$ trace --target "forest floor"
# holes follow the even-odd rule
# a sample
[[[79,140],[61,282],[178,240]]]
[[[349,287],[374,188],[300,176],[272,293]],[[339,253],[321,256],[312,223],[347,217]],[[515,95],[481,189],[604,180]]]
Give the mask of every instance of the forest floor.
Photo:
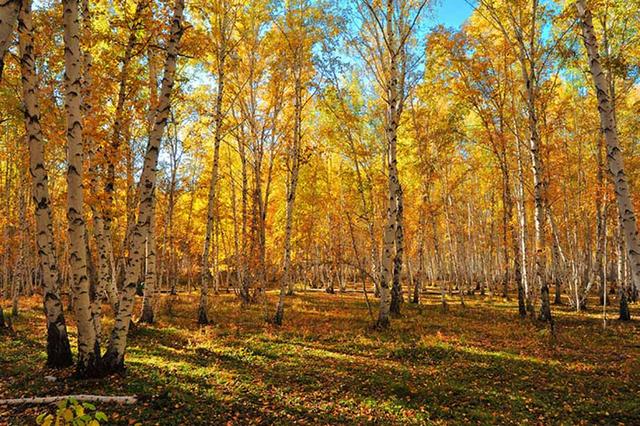
[[[162,296],[158,324],[138,327],[132,330],[126,360],[126,373],[97,380],[80,381],[72,378],[73,368],[60,371],[45,369],[45,325],[38,297],[21,300],[22,314],[13,321],[14,333],[0,335],[0,398],[75,394],[144,395],[150,398],[135,405],[102,404],[97,407],[109,416],[109,424],[177,425],[276,424],[640,424],[640,321],[621,323],[613,319],[603,331],[600,308],[578,315],[565,307],[553,307],[557,325],[556,339],[540,323],[518,319],[515,302],[486,296],[466,298],[466,309],[453,299],[444,313],[435,297],[418,306],[403,304],[403,317],[394,320],[389,332],[370,331],[368,310],[361,295],[354,293],[329,295],[318,291],[288,297],[284,326],[277,328],[264,322],[264,305],[243,308],[232,294],[214,296],[214,326],[200,327],[195,323],[197,294]],[[48,410],[48,406],[9,408],[0,406],[0,424],[34,424],[36,415]],[[75,349],[75,327],[70,323],[72,345]],[[58,377],[54,383],[44,380],[48,374]],[[633,306],[632,316],[640,317],[638,306]],[[609,317],[616,318],[614,306],[610,308]],[[269,294],[271,308],[276,294]]]

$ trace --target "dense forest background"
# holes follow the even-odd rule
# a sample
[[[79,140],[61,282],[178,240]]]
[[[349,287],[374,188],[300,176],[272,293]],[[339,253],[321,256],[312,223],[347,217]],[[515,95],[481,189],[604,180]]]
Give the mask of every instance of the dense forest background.
[[[367,334],[386,333],[421,305],[437,307],[440,320],[486,298],[503,301],[507,318],[484,312],[473,319],[487,323],[530,317],[534,324],[512,325],[550,334],[539,340],[558,342],[558,316],[589,319],[597,331],[610,320],[630,321],[640,292],[640,248],[636,219],[640,153],[640,0],[470,0],[474,12],[459,29],[429,24],[436,4],[426,0],[302,0],[241,2],[233,0],[76,0],[50,1],[10,0],[0,5],[1,106],[0,111],[0,327],[19,328],[21,312],[32,312],[44,298],[45,318],[38,318],[48,367],[65,367],[75,362],[78,377],[99,377],[124,368],[129,335],[161,318],[182,318],[172,309],[184,302],[184,324],[215,327],[242,314],[276,328],[305,313],[299,298],[318,297],[336,317],[353,310],[333,310],[357,296],[357,319],[367,324]],[[621,342],[638,337],[634,322],[619,330]]]

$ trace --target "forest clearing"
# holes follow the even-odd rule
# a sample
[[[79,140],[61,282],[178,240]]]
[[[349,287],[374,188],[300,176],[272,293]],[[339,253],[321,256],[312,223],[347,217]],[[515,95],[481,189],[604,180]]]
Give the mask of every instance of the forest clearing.
[[[640,0],[0,0],[0,425],[217,424],[640,424],[640,238],[636,213],[640,201]]]
[[[634,424],[640,416],[639,326],[613,322],[603,331],[601,313],[577,314],[566,307],[557,309],[557,335],[554,343],[547,329],[530,320],[514,320],[517,306],[498,297],[474,296],[466,300],[464,309],[456,298],[451,299],[447,312],[443,312],[439,298],[429,297],[420,306],[408,305],[402,318],[395,321],[393,332],[372,333],[363,295],[353,292],[332,295],[321,292],[299,292],[291,302],[291,314],[281,328],[263,322],[260,305],[242,309],[234,295],[222,293],[216,297],[214,326],[201,328],[192,320],[197,304],[197,294],[162,295],[156,325],[132,329],[126,375],[87,381],[72,380],[73,368],[55,370],[43,368],[47,351],[43,341],[33,337],[44,333],[42,314],[36,297],[25,302],[29,308],[14,325],[15,335],[0,337],[0,349],[5,356],[0,366],[11,378],[0,382],[0,398],[40,395],[93,394],[146,396],[150,399],[134,405],[103,404],[98,406],[111,418],[109,424],[171,425],[176,424],[629,424]],[[15,419],[8,424],[31,424],[43,406],[17,408],[0,407],[0,417]],[[54,383],[44,379],[48,374],[58,377]],[[75,341],[75,332],[70,324],[70,338]],[[275,294],[269,294],[269,303],[275,304]]]

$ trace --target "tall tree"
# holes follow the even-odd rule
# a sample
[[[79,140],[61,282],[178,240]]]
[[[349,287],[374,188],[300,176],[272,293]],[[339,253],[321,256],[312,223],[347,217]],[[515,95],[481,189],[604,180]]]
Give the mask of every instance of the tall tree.
[[[0,79],[1,81],[4,68],[4,57],[13,39],[13,35],[20,10],[23,4],[23,0],[4,0],[0,5]]]
[[[51,213],[48,176],[44,153],[44,139],[40,124],[40,111],[34,53],[33,28],[30,0],[25,0],[20,12],[18,28],[21,59],[21,68],[25,123],[30,157],[30,170],[32,181],[32,193],[36,222],[36,244],[42,275],[44,306],[47,323],[47,364],[54,367],[62,367],[71,365],[72,357],[60,295],[60,276],[57,261]]]
[[[279,27],[285,39],[287,50],[287,59],[288,69],[293,80],[293,119],[291,141],[286,147],[287,155],[287,163],[284,242],[283,265],[283,272],[277,306],[273,321],[277,325],[282,324],[284,313],[285,293],[293,294],[294,290],[291,255],[292,251],[292,239],[294,211],[300,170],[303,159],[303,131],[302,126],[303,120],[302,113],[305,105],[311,97],[306,93],[309,82],[308,60],[310,47],[312,43],[309,31],[310,17],[313,12],[305,0],[299,0],[295,2],[290,2],[285,12],[284,21]]]
[[[547,243],[546,239],[547,227],[546,213],[547,197],[547,180],[542,149],[542,140],[540,136],[539,102],[541,78],[549,59],[549,50],[544,48],[541,41],[542,34],[541,23],[545,10],[539,0],[525,0],[519,1],[517,14],[512,5],[499,1],[481,0],[480,4],[484,7],[487,17],[513,47],[519,60],[522,78],[525,108],[528,126],[529,148],[532,169],[534,202],[534,233],[535,251],[534,274],[540,293],[541,304],[540,311],[540,319],[548,322],[553,328],[553,321],[550,304],[549,287],[546,272]]]
[[[623,232],[632,279],[637,288],[640,284],[640,242],[638,238],[637,222],[627,177],[625,173],[624,162],[620,145],[609,85],[601,64],[598,43],[593,24],[592,14],[585,0],[577,0],[575,4],[580,19],[584,44],[588,55],[589,67],[596,93],[601,126],[607,147],[607,158],[609,170],[613,180],[619,215],[620,226]],[[630,316],[625,285],[621,285],[619,290],[620,304],[620,320],[630,320]]]
[[[392,310],[398,315],[402,295],[401,280],[404,245],[403,214],[404,207],[402,186],[399,179],[397,163],[397,146],[398,130],[407,94],[409,74],[414,64],[408,50],[412,34],[428,1],[394,0],[387,0],[384,5],[363,0],[365,11],[361,11],[366,17],[364,25],[364,40],[368,40],[366,50],[361,53],[379,86],[381,99],[385,109],[385,144],[388,188],[386,221],[383,232],[383,241],[380,288],[380,306],[376,325],[380,328],[388,328],[390,324],[389,314]]]
[[[108,347],[104,357],[104,362],[107,369],[116,370],[123,368],[127,338],[134,302],[134,298],[142,263],[145,257],[144,246],[150,231],[150,226],[156,187],[158,158],[161,140],[168,120],[171,103],[171,95],[175,80],[178,46],[184,30],[183,16],[184,6],[184,0],[176,0],[174,7],[169,37],[166,46],[167,53],[158,103],[156,108],[153,126],[150,133],[139,184],[140,192],[140,202],[138,210],[138,217],[130,240],[129,257],[126,267],[125,285],[120,293],[117,314]]]
[[[78,331],[78,346],[77,375],[82,376],[95,376],[101,372],[100,352],[92,315],[85,240],[86,228],[84,214],[83,166],[84,160],[83,144],[81,87],[83,60],[80,45],[79,0],[63,0],[64,39],[65,47],[65,105],[67,125],[67,153],[68,157],[67,178],[67,211],[69,242],[69,258],[75,315]]]
[[[232,53],[233,45],[232,35],[235,29],[236,15],[238,11],[238,5],[233,2],[224,0],[217,0],[212,3],[212,9],[204,14],[210,14],[214,50],[213,55],[213,66],[215,70],[216,84],[216,95],[214,109],[214,147],[213,160],[208,193],[206,226],[202,257],[201,285],[198,312],[198,324],[209,324],[208,309],[208,290],[211,277],[209,262],[214,223],[214,217],[216,201],[216,188],[219,171],[219,150],[223,135],[223,122],[228,110],[224,104],[225,94],[226,67],[228,56]]]

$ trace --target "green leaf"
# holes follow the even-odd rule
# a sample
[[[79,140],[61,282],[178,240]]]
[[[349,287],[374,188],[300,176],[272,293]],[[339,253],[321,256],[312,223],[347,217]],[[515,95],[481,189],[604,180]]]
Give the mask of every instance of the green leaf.
[[[95,419],[101,421],[107,421],[108,419],[108,418],[105,413],[101,412],[102,411],[97,411],[95,414]]]
[[[89,410],[96,410],[96,406],[88,402],[83,402],[82,404],[84,408],[88,409]]]
[[[42,413],[37,417],[36,422],[38,425],[42,424],[47,413]]]

